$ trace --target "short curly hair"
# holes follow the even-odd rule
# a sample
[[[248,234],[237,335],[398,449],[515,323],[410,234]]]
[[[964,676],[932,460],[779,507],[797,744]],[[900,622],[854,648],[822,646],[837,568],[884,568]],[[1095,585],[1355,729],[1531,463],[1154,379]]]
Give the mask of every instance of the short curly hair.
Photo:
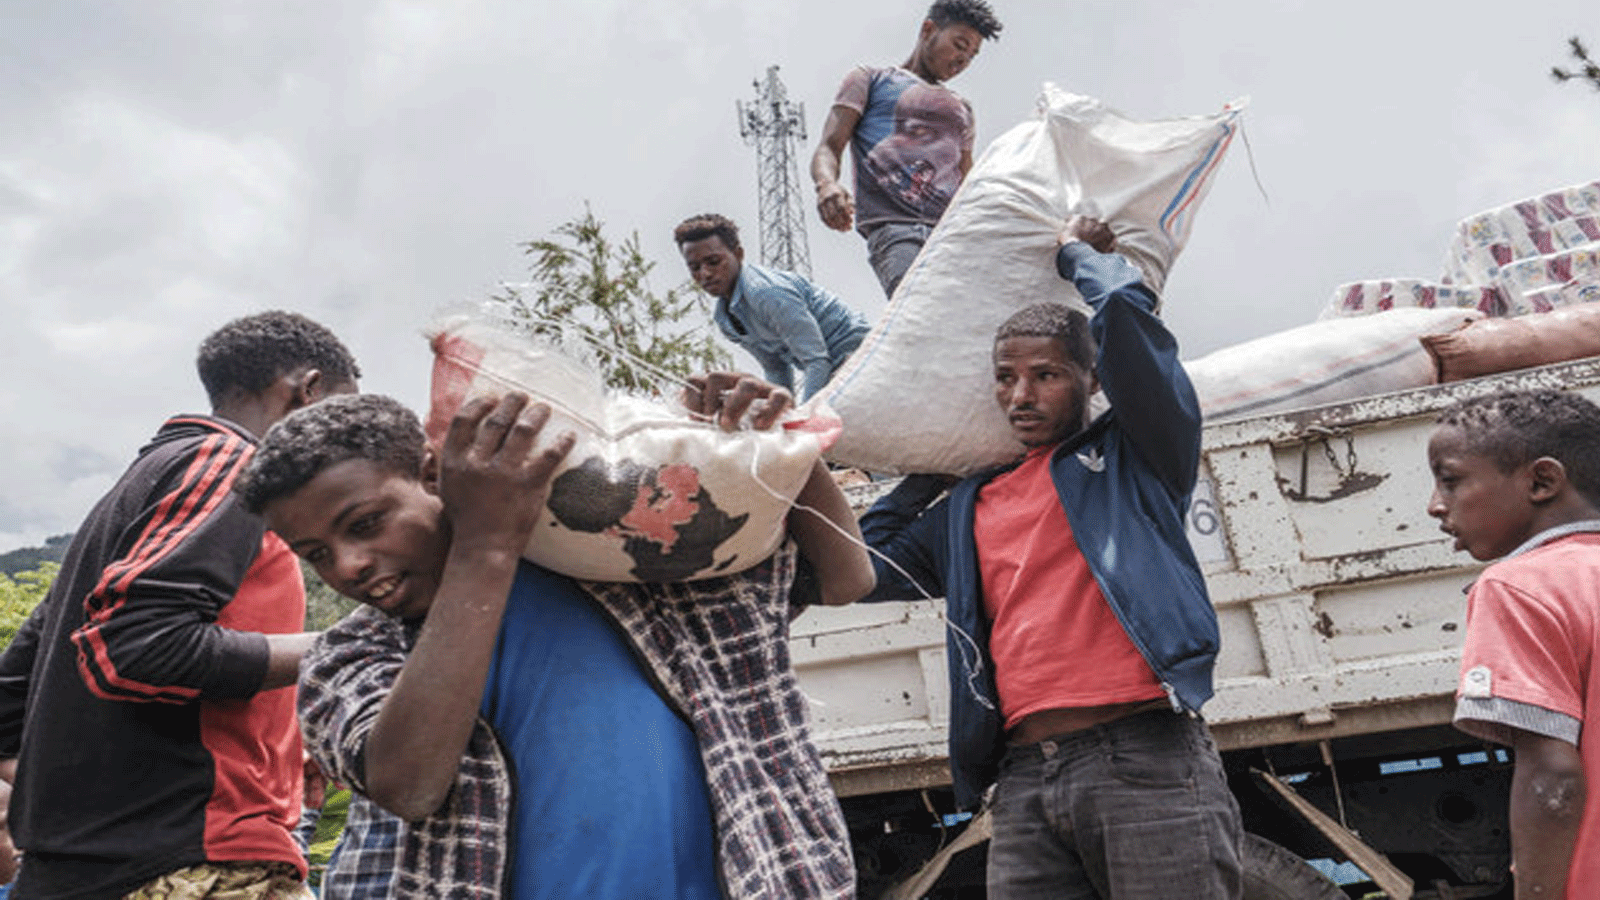
[[[722,215],[714,213],[705,213],[687,218],[674,229],[674,241],[680,248],[685,244],[705,239],[714,236],[720,238],[730,251],[737,252],[741,249],[738,227],[733,221]]]
[[[1045,303],[1026,307],[1013,314],[997,329],[994,340],[997,346],[1003,340],[1020,337],[1040,337],[1056,339],[1061,344],[1070,360],[1086,371],[1093,371],[1096,359],[1095,343],[1090,331],[1087,316],[1081,311],[1060,303]]]
[[[986,39],[996,40],[1003,27],[987,0],[937,0],[929,8],[926,18],[934,22],[937,27],[943,28],[953,24],[968,25]]]
[[[273,310],[239,318],[227,323],[204,339],[199,347],[196,364],[199,376],[213,407],[239,395],[250,396],[260,394],[281,377],[303,367],[317,367],[332,382],[354,384],[361,375],[353,356],[337,336],[324,326],[300,314],[278,310]]]
[[[1506,472],[1545,456],[1561,462],[1569,481],[1583,498],[1593,505],[1600,506],[1600,406],[1573,392],[1549,389],[1535,389],[1500,392],[1463,401],[1443,411],[1437,424],[1459,429],[1469,451],[1492,460],[1500,471]]]
[[[399,402],[382,394],[337,395],[297,410],[271,427],[233,487],[249,510],[259,515],[269,503],[294,493],[328,468],[350,459],[363,459],[407,477],[421,477],[425,456],[426,436],[416,415]]]

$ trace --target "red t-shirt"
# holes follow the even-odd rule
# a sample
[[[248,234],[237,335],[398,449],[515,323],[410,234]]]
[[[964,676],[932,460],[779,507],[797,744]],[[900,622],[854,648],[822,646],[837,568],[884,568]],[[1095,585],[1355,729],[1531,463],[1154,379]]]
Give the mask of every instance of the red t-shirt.
[[[1164,689],[1117,619],[1077,545],[1049,471],[1052,447],[1034,449],[1019,467],[990,481],[978,493],[974,524],[985,610],[992,624],[989,642],[1002,712],[1008,730],[1030,714],[1049,709],[1090,707],[1165,697]]]
[[[1600,739],[1589,739],[1585,725],[1590,700],[1600,702],[1600,623],[1600,533],[1582,533],[1563,537],[1485,568],[1469,594],[1456,723],[1463,731],[1494,741],[1510,743],[1509,729],[1518,729],[1572,742],[1579,752],[1589,789],[1568,879],[1567,899],[1590,898],[1600,882],[1600,804],[1595,787],[1600,780]]]

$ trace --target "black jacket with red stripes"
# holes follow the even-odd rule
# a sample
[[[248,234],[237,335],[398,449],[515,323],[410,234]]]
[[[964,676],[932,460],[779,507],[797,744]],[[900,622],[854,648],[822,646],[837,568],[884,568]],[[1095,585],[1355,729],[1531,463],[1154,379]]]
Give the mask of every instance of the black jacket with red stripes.
[[[76,533],[51,590],[0,658],[0,757],[18,757],[18,772],[9,815],[14,842],[26,853],[14,897],[114,898],[172,870],[207,861],[252,860],[305,864],[290,834],[300,807],[301,755],[291,687],[261,691],[269,656],[265,633],[295,633],[302,629],[306,597],[297,563],[287,547],[241,506],[230,486],[254,449],[253,437],[230,421],[204,416],[181,416],[167,421]]]

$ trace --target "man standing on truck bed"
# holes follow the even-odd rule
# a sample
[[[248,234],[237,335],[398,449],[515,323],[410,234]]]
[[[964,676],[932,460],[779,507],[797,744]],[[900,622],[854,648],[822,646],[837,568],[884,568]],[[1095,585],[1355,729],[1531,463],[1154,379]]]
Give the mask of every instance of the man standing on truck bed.
[[[1158,301],[1126,259],[1109,253],[1112,231],[1099,221],[1073,216],[1062,233],[1056,266],[1095,310],[1092,318],[1058,303],[1023,308],[998,328],[993,353],[996,397],[1026,453],[1019,461],[963,479],[927,511],[950,478],[911,475],[861,519],[867,543],[894,562],[875,561],[879,585],[869,600],[947,596],[951,687],[950,756],[957,803],[970,808],[992,783],[993,831],[987,880],[991,900],[1071,897],[1137,900],[1172,897],[1237,898],[1241,892],[1240,817],[1199,707],[1210,697],[1219,636],[1214,610],[1184,531],[1184,514],[1197,478],[1202,418],[1171,334],[1153,312]],[[1088,398],[1100,386],[1112,409],[1091,421]]]
[[[868,244],[869,259],[887,296],[891,297],[972,164],[974,125],[970,104],[943,85],[966,68],[979,51],[984,39],[995,39],[1003,27],[985,0],[936,0],[929,9],[910,57],[899,67],[858,66],[845,76],[825,123],[822,138],[811,162],[819,215],[830,228],[847,232],[853,220]],[[846,143],[851,146],[857,198],[839,183],[841,159]]]

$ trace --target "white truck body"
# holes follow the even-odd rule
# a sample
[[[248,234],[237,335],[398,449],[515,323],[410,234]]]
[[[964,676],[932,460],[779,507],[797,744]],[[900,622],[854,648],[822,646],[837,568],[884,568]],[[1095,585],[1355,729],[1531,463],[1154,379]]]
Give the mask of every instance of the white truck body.
[[[1203,476],[1189,516],[1191,541],[1203,566],[1223,635],[1214,695],[1204,712],[1223,751],[1392,732],[1449,723],[1465,621],[1464,593],[1480,567],[1438,530],[1425,508],[1433,486],[1424,451],[1438,413],[1458,399],[1515,387],[1571,388],[1600,400],[1600,357],[1290,412],[1208,424],[1203,434]],[[812,708],[815,735],[841,797],[948,785],[946,727],[949,704],[942,600],[811,610],[795,622],[790,649]],[[875,484],[851,490],[863,508],[889,485]]]

